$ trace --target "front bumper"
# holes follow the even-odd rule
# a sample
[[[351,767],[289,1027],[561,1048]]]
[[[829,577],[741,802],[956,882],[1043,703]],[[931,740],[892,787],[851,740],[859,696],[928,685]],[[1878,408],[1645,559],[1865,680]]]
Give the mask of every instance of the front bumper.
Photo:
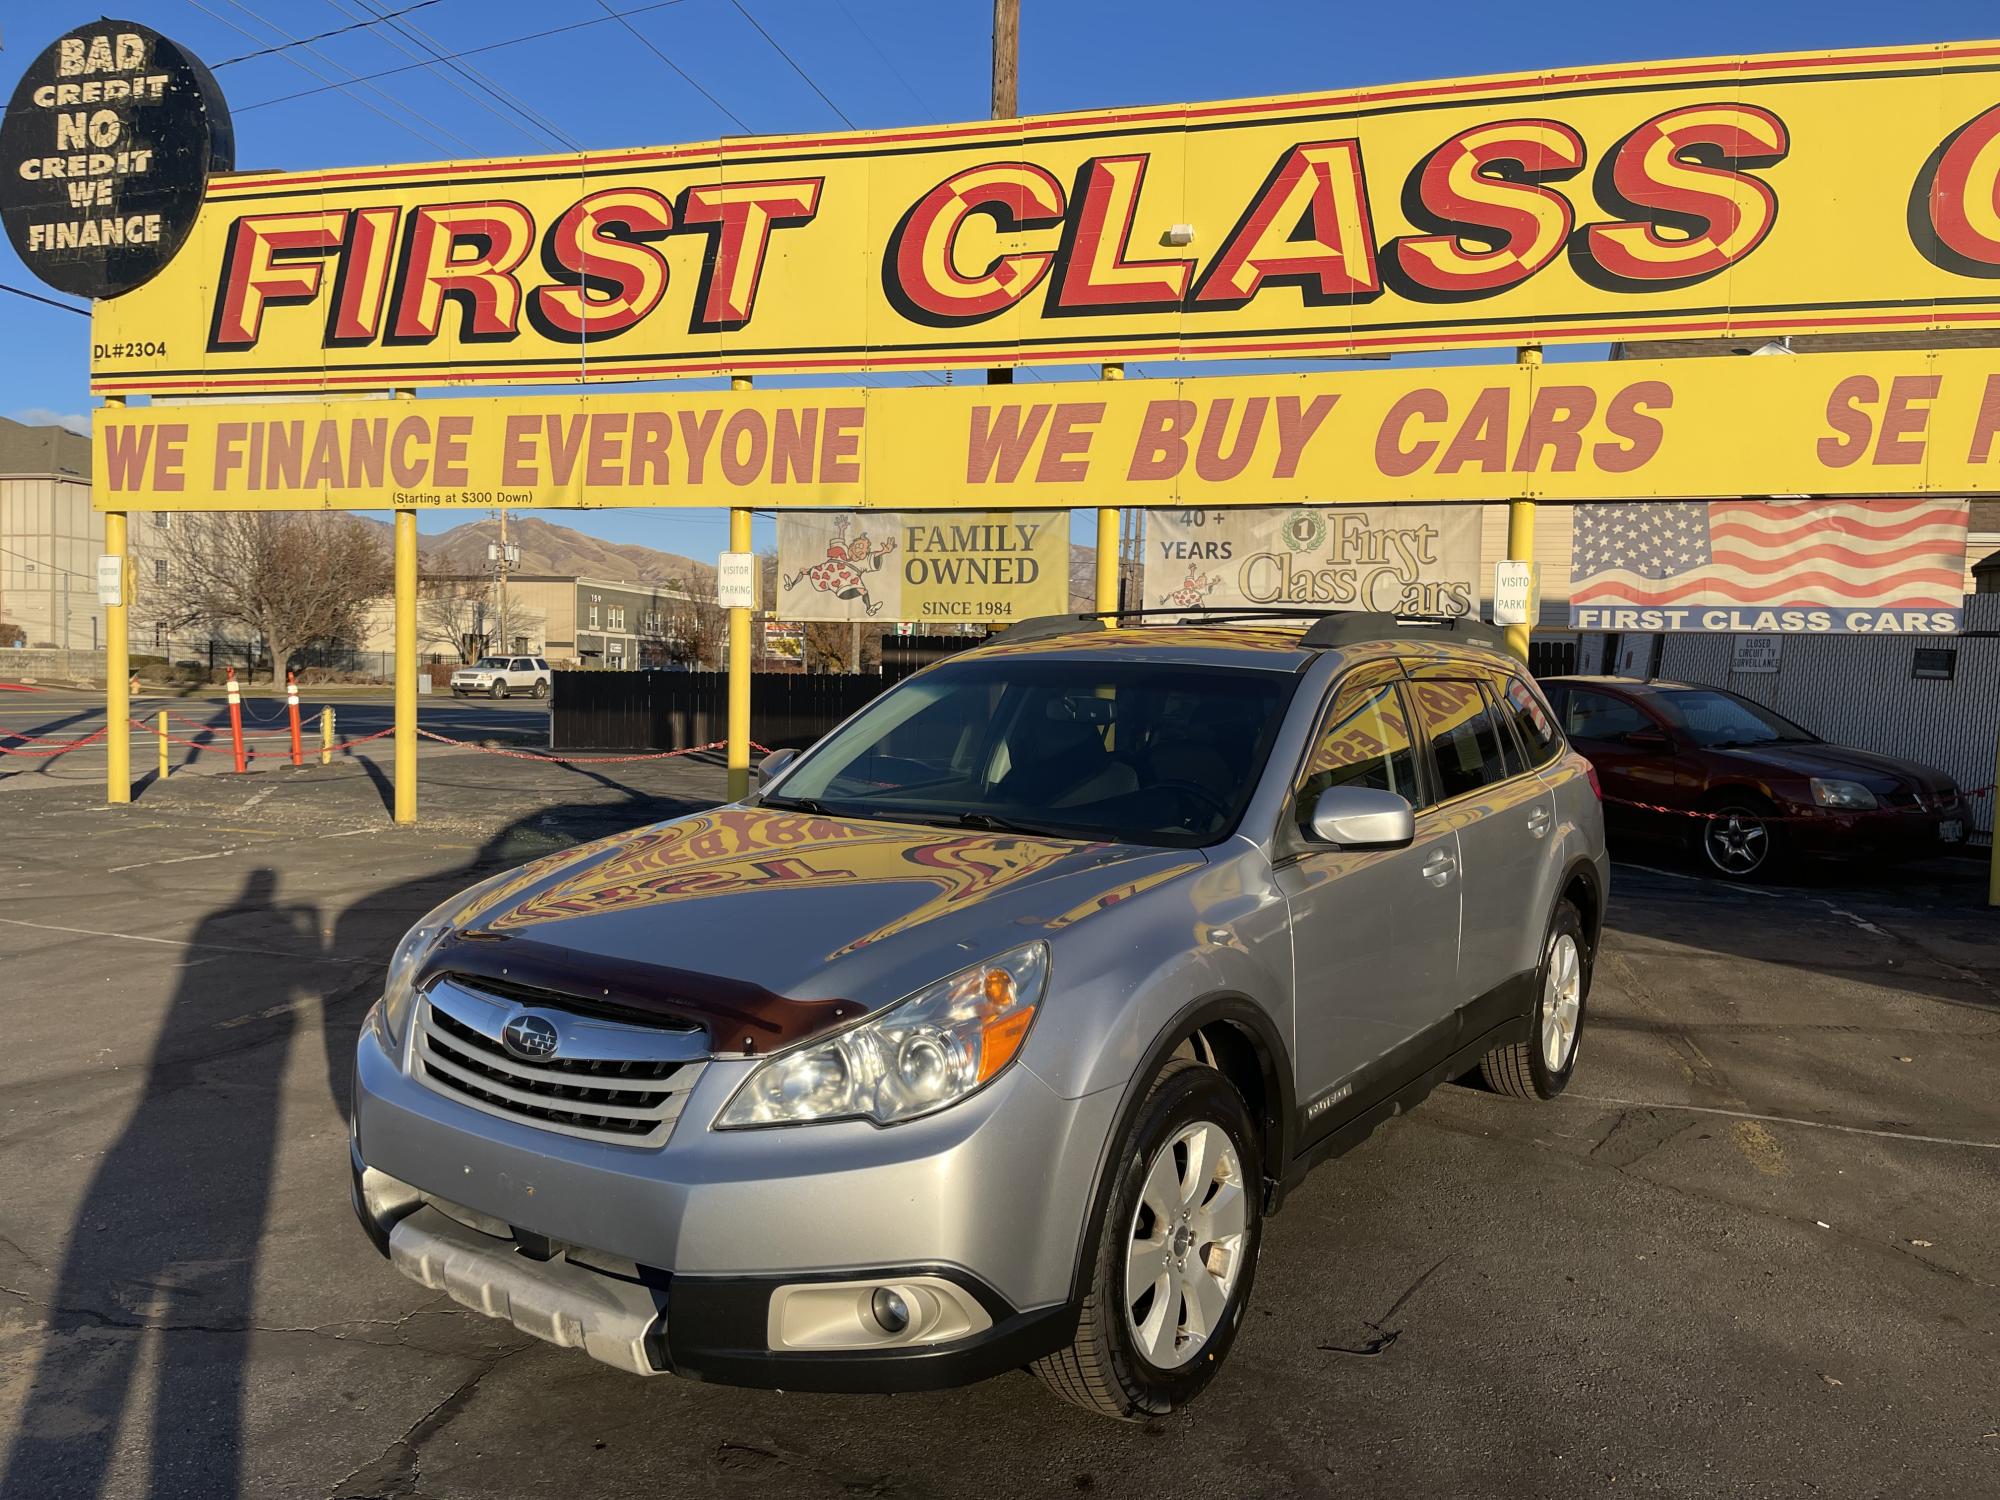
[[[1787,831],[1799,853],[1828,857],[1914,857],[1953,850],[1965,842],[1970,813],[1962,797],[1956,807],[1948,809],[1888,808],[1852,812],[1795,805],[1784,809],[1790,816]],[[1957,824],[1957,838],[1945,838],[1946,825]]]
[[[411,1078],[366,1029],[357,1048],[353,1151],[354,1204],[364,1230],[404,1273],[482,1312],[626,1370],[800,1390],[904,1390],[960,1384],[1016,1367],[1066,1344],[1076,1325],[1071,1290],[1086,1213],[1116,1103],[1115,1092],[1063,1100],[1026,1068],[1011,1068],[982,1093],[940,1114],[887,1129],[856,1121],[720,1133],[706,1128],[751,1064],[710,1062],[664,1147],[642,1149],[565,1136],[473,1109]],[[830,1352],[773,1347],[773,1294],[810,1283],[923,1279],[947,1281],[985,1313],[978,1331],[937,1344]]]

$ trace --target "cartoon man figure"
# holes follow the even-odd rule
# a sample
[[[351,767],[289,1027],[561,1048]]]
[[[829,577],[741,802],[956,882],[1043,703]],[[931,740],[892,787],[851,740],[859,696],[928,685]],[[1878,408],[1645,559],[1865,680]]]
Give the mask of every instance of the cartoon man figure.
[[[881,602],[870,599],[866,574],[880,570],[886,557],[896,546],[894,537],[878,544],[873,543],[864,531],[848,537],[851,516],[843,515],[835,520],[835,535],[828,545],[825,561],[798,571],[783,580],[783,587],[794,588],[803,577],[815,592],[828,593],[844,601],[860,599],[870,617],[880,613]]]
[[[1197,566],[1191,563],[1186,577],[1178,589],[1168,595],[1167,601],[1170,606],[1182,608],[1196,608],[1202,605],[1208,593],[1216,588],[1221,580],[1219,575],[1202,576]]]

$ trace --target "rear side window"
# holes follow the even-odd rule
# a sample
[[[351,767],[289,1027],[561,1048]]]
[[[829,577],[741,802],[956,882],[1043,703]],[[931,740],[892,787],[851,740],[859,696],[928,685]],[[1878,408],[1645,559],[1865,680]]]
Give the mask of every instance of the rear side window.
[[[1294,807],[1298,824],[1307,826],[1320,794],[1333,787],[1354,786],[1390,791],[1405,797],[1416,808],[1425,804],[1418,778],[1415,745],[1404,700],[1393,682],[1342,688],[1336,695],[1313,748]]]
[[[1608,694],[1573,687],[1568,695],[1564,728],[1571,738],[1585,740],[1616,741],[1635,731],[1654,727],[1651,719],[1634,705]]]
[[[1561,741],[1550,715],[1534,691],[1520,678],[1511,676],[1506,679],[1501,700],[1502,713],[1513,725],[1531,767],[1538,767],[1550,761],[1560,751]]]
[[[1414,685],[1419,710],[1439,778],[1441,798],[1449,800],[1506,779],[1509,774],[1500,725],[1490,700],[1476,681],[1425,680]]]

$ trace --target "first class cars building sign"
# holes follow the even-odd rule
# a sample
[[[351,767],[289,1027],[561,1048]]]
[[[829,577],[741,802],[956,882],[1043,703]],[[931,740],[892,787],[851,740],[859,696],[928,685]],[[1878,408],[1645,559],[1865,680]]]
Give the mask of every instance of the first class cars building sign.
[[[1305,355],[1661,337],[1974,328],[2000,321],[2000,43],[1957,43],[1564,70],[1195,105],[1151,106],[1000,121],[544,157],[234,175],[212,182],[186,247],[154,281],[97,309],[92,383],[99,393],[301,391],[644,379],[681,375]],[[94,190],[93,153],[116,159],[81,91],[149,75],[112,45],[41,69],[28,95],[38,129],[84,132],[36,159],[86,165],[52,200]]]
[[[22,262],[49,286],[79,297],[111,299],[142,285],[166,267],[195,226],[210,172],[231,170],[234,136],[225,104],[211,74],[197,59],[144,25],[107,19],[75,29],[48,46],[30,65],[11,98],[0,132],[0,218]],[[100,344],[94,354],[99,362],[125,357],[120,350]]]

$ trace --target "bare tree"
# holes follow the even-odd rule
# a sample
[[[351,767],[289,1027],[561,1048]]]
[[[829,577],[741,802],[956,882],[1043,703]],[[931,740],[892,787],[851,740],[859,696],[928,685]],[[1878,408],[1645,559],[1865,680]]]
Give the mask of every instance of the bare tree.
[[[457,653],[462,661],[471,662],[482,655],[511,653],[515,639],[540,637],[544,624],[543,616],[523,605],[515,591],[502,591],[490,576],[452,576],[420,580],[418,618],[420,647],[445,649]]]
[[[687,664],[696,669],[711,666],[720,667],[727,634],[727,613],[716,603],[713,578],[689,572],[677,579],[678,593],[661,596],[672,624],[668,632],[671,642],[685,653]]]
[[[390,589],[391,563],[384,542],[359,518],[331,513],[229,513],[192,514],[165,535],[166,578],[157,585],[161,617],[175,628],[199,622],[211,627],[238,626],[262,640],[268,652],[274,683],[281,682],[292,652],[316,642],[352,640],[365,607]]]

